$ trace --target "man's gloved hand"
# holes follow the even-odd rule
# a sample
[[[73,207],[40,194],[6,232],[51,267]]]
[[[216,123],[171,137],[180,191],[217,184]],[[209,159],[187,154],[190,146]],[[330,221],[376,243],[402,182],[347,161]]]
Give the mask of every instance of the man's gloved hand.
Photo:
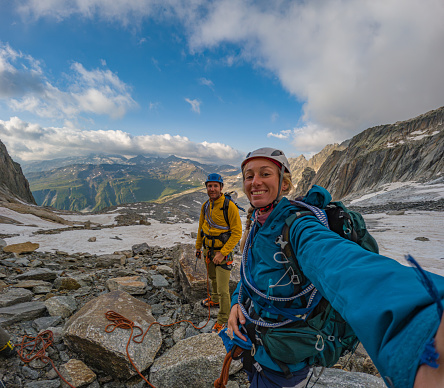
[[[195,255],[197,259],[200,259],[201,258],[201,254],[202,254],[201,250],[196,250],[196,251]]]

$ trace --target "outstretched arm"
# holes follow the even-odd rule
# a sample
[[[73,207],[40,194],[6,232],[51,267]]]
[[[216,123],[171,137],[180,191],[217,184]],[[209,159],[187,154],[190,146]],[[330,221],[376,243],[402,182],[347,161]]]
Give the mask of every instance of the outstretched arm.
[[[419,366],[420,359],[429,340],[434,337],[440,324],[435,304],[412,268],[404,266],[392,259],[365,250],[356,244],[340,237],[323,226],[313,217],[304,217],[295,221],[290,232],[290,241],[304,273],[321,293],[344,318],[350,324],[388,385],[392,382],[394,387],[413,388],[417,376],[420,385],[422,379],[440,379],[443,373],[440,368],[432,372],[425,366]],[[434,274],[430,274],[438,290],[439,297],[444,300],[444,278]],[[441,339],[437,343],[438,353],[443,345]],[[437,342],[444,334],[443,328],[438,334]],[[442,359],[444,353],[441,349]]]

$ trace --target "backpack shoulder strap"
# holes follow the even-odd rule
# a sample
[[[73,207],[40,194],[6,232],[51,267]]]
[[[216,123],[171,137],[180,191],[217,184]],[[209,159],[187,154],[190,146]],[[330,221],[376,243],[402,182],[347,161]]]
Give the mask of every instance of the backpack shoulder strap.
[[[306,209],[310,210],[311,213],[316,216],[321,223],[329,229],[329,225],[327,217],[324,211],[314,206],[313,206],[301,201],[289,201],[294,205],[300,207],[306,208]]]
[[[225,221],[227,223],[228,227],[230,227],[228,213],[230,198],[226,196],[225,197],[222,209]]]
[[[293,223],[298,219],[305,216],[309,215],[317,217],[328,229],[328,221],[325,213],[318,208],[307,204],[303,202],[299,201],[289,201],[294,205],[300,207],[307,209],[305,210],[297,211],[288,217],[285,221],[284,226],[282,230],[282,237],[281,248],[285,256],[289,259],[290,265],[293,269],[299,280],[298,286],[299,284],[300,288],[306,282],[306,278],[301,269],[298,262],[290,241],[289,232]],[[298,290],[295,291],[299,292]]]

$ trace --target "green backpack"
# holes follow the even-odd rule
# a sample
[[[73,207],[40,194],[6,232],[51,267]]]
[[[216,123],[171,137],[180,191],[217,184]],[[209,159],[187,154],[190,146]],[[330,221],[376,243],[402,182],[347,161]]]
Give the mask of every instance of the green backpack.
[[[260,337],[265,349],[273,360],[278,364],[285,374],[290,373],[287,364],[295,364],[305,360],[310,365],[326,367],[334,366],[341,356],[354,351],[359,343],[359,340],[351,327],[331,305],[326,299],[322,298],[316,307],[306,319],[283,326],[274,328],[260,327]],[[295,213],[287,218],[282,233],[282,240],[279,242],[285,255],[289,260],[287,266],[291,266],[299,281],[299,286],[295,285],[294,295],[298,294],[307,280],[298,264],[297,259],[289,242],[289,233],[291,226],[296,219],[309,215],[315,215],[325,226],[327,220],[331,230],[345,238],[353,241],[369,251],[379,253],[378,245],[373,237],[367,231],[364,219],[360,213],[348,209],[340,202],[332,202],[324,209],[327,216],[326,221],[324,213],[317,208],[300,201],[290,201],[296,206],[307,209]]]
[[[358,212],[348,209],[342,202],[338,201],[336,202],[330,202],[325,209],[329,223],[330,229],[345,238],[357,243],[363,248],[371,252],[379,253],[379,249],[376,241],[367,230],[365,222],[362,215]]]

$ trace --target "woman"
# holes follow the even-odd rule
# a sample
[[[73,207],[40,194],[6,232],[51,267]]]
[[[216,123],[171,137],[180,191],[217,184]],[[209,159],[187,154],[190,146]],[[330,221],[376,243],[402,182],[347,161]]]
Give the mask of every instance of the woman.
[[[251,322],[275,324],[285,320],[285,311],[307,311],[315,305],[321,295],[329,301],[333,307],[351,326],[371,357],[388,387],[444,387],[444,366],[439,364],[439,353],[444,354],[444,325],[439,326],[441,318],[436,309],[436,305],[420,282],[414,270],[403,266],[391,259],[365,250],[358,245],[341,237],[323,226],[315,217],[307,216],[297,218],[290,227],[289,240],[300,267],[307,279],[301,288],[307,292],[303,298],[290,299],[295,284],[286,267],[279,242],[285,220],[298,209],[283,197],[292,187],[288,161],[282,151],[269,148],[261,148],[248,154],[242,164],[243,188],[254,210],[251,231],[244,236],[245,248],[241,271],[241,279],[233,296],[227,333],[247,342],[247,335],[239,328]],[[302,387],[308,373],[308,360],[287,364],[287,372],[285,376],[281,365],[272,359],[260,342],[254,345],[256,367],[249,372],[251,387]],[[429,273],[436,286],[440,301],[444,298],[444,278]],[[273,299],[271,310],[262,302],[264,298]],[[325,200],[329,200],[329,193],[325,192]],[[317,288],[308,288],[311,283]]]

